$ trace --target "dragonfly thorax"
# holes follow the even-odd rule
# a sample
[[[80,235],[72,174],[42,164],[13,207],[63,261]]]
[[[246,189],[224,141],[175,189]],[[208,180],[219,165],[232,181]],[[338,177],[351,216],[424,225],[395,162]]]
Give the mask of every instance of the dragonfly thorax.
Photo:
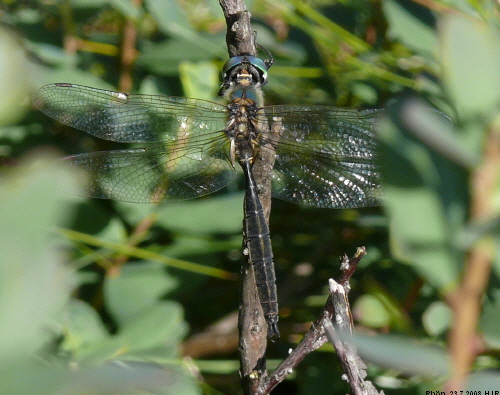
[[[241,160],[249,160],[252,164],[255,152],[258,148],[257,142],[259,133],[257,127],[257,113],[258,107],[254,100],[247,98],[235,98],[229,103],[228,108],[230,114],[226,129],[226,134],[231,143],[231,158],[233,165],[236,159],[241,162]]]

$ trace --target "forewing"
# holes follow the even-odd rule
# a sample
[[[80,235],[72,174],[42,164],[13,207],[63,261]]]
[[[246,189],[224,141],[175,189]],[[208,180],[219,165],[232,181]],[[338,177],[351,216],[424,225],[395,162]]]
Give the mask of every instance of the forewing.
[[[119,142],[170,142],[175,141],[183,130],[187,130],[198,135],[206,135],[224,129],[227,115],[226,107],[212,102],[181,97],[129,94],[104,90],[71,84],[61,83],[47,85],[39,89],[33,96],[33,103],[40,111],[62,123],[103,139]]]
[[[203,151],[198,145],[191,148],[157,145],[146,148],[113,151],[95,152],[70,156],[64,159],[85,170],[87,179],[80,194],[91,197],[139,203],[144,203],[181,200],[199,197],[219,190],[234,180],[236,173],[219,146],[212,145],[213,151],[207,145]],[[223,146],[226,137],[221,134],[219,143]]]
[[[271,134],[267,133],[263,134],[262,147],[275,146],[275,162],[272,176],[273,182],[273,197],[299,204],[325,208],[348,208],[380,205],[380,175],[376,162],[376,142],[374,130],[376,120],[383,110],[368,110],[346,109],[323,106],[270,106],[260,109],[259,117],[262,124],[267,121],[271,129],[280,132]]]

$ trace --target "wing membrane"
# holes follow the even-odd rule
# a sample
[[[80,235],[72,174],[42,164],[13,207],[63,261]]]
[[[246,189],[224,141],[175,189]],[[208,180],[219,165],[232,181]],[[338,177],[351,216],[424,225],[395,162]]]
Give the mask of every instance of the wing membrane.
[[[380,176],[376,164],[376,141],[374,133],[375,123],[382,110],[367,110],[345,109],[323,106],[271,106],[260,109],[259,119],[278,126],[279,135],[263,135],[263,144],[266,138],[276,148],[273,175],[273,197],[300,204],[326,208],[346,208],[380,205]]]
[[[234,180],[236,173],[224,154],[219,148],[213,153],[192,148],[186,150],[174,149],[160,145],[156,145],[146,148],[95,152],[70,156],[65,159],[85,170],[88,177],[82,194],[91,197],[139,203],[144,203],[190,199],[212,193],[222,188]]]
[[[106,140],[128,143],[135,142],[156,142],[175,141],[184,129],[197,136],[209,135],[213,132],[222,130],[225,126],[227,115],[227,107],[208,101],[179,97],[130,94],[110,91],[70,84],[51,84],[43,87],[37,91],[33,97],[33,102],[36,107],[47,115],[62,123]]]

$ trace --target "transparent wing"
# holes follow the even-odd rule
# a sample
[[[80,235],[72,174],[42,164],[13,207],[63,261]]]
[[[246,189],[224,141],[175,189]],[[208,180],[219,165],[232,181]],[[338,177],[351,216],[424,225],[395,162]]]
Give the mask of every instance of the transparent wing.
[[[264,147],[270,145],[275,147],[275,160],[272,178],[274,197],[295,203],[324,208],[349,208],[379,205],[381,196],[380,187],[380,175],[376,163],[376,141],[374,131],[375,121],[383,110],[368,110],[346,109],[324,106],[271,106],[260,109],[259,122],[266,123],[276,132],[263,134],[261,143]]]
[[[166,200],[190,199],[214,192],[230,183],[235,178],[235,172],[229,161],[229,144],[224,132],[227,115],[226,107],[207,101],[176,97],[127,94],[68,84],[52,84],[42,88],[35,93],[33,100],[36,107],[49,116],[65,124],[106,140],[128,143],[155,143],[145,148],[91,153],[69,156],[67,160],[87,171],[88,177],[86,187],[82,194],[92,197],[113,199],[131,202],[156,202]]]
[[[63,83],[47,85],[36,91],[32,99],[35,107],[57,121],[88,133],[102,139],[118,142],[168,142],[177,140],[180,132],[190,132],[196,136],[205,135],[224,129],[227,116],[227,107],[208,101],[179,97],[129,94],[70,84]]]
[[[70,156],[65,159],[85,170],[88,176],[82,194],[91,197],[139,203],[144,203],[181,200],[194,198],[215,192],[233,181],[237,174],[219,147],[213,153],[207,150],[193,149],[166,147],[162,145],[156,145],[151,147],[125,150],[95,152]],[[220,144],[224,144],[225,136],[221,135]]]

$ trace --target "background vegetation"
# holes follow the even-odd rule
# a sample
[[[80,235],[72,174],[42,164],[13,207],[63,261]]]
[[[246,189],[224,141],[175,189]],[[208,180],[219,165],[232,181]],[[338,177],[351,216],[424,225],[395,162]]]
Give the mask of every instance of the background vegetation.
[[[104,88],[217,100],[221,65],[227,60],[224,18],[217,2],[210,0],[148,0],[141,2],[93,0],[1,1],[0,6],[0,343],[0,383],[4,394],[189,394],[238,392],[235,312],[238,308],[242,209],[241,185],[232,185],[215,196],[160,206],[90,200],[61,193],[58,188],[78,178],[54,159],[68,153],[112,149],[114,145],[55,123],[30,107],[30,93],[48,82],[69,82]],[[418,394],[459,383],[468,367],[472,368],[468,389],[499,390],[500,308],[500,175],[500,43],[498,2],[464,1],[351,0],[339,1],[258,0],[247,3],[260,43],[276,56],[266,91],[266,104],[325,104],[349,107],[390,107],[381,128],[381,165],[385,181],[385,207],[356,210],[318,210],[274,201],[271,224],[280,295],[282,342],[269,346],[269,367],[283,359],[325,302],[328,278],[337,276],[339,256],[365,244],[368,252],[354,277],[350,296],[355,322],[361,336],[358,346],[376,386],[387,394]],[[307,357],[293,376],[276,389],[275,394],[335,394],[348,392],[332,350],[327,347]],[[428,108],[427,102],[449,115],[454,125]]]

